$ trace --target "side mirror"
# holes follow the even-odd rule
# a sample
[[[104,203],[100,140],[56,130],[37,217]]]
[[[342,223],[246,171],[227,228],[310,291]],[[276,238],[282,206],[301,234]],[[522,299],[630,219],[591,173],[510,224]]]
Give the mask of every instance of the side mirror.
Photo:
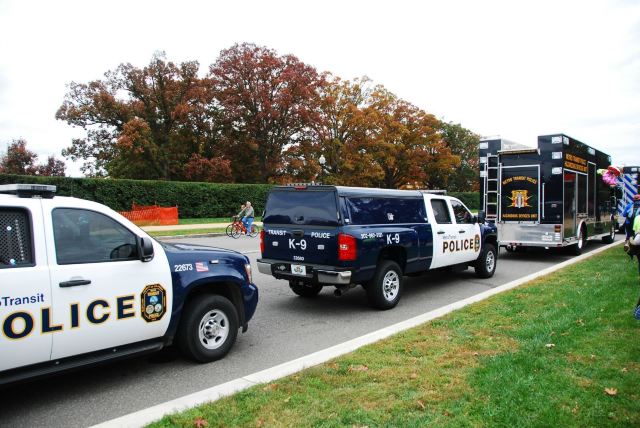
[[[478,223],[485,223],[486,219],[486,215],[485,211],[481,210],[480,210],[476,218]]]
[[[138,237],[138,246],[140,258],[141,262],[148,262],[152,260],[154,256],[153,242],[152,242],[151,238],[143,237]]]

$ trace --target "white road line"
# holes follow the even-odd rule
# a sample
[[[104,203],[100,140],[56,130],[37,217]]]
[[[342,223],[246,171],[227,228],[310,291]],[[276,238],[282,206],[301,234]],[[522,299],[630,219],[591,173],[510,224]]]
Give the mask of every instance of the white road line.
[[[470,297],[450,304],[418,316],[331,347],[267,369],[197,392],[98,424],[93,428],[140,427],[155,421],[168,414],[179,412],[209,402],[225,397],[258,384],[271,382],[302,370],[325,362],[353,351],[361,347],[378,341],[395,334],[417,326],[466,306],[486,299],[492,296],[517,287],[525,283],[586,259],[590,257],[622,243],[624,241],[618,241],[537,272]]]

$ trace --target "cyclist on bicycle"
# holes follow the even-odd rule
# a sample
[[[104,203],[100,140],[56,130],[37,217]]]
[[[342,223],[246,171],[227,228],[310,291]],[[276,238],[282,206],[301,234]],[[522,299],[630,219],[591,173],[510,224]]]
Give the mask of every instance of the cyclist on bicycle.
[[[254,219],[254,210],[250,202],[248,201],[247,200],[244,210],[238,215],[242,214],[243,215],[242,220],[243,225],[244,225],[246,230],[245,235],[249,235],[251,231],[251,227]]]

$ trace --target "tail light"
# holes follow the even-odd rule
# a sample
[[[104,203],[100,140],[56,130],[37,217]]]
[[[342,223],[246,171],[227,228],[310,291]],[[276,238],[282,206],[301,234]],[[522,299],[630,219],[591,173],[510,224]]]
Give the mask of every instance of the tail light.
[[[352,261],[356,260],[357,249],[356,240],[354,237],[346,234],[338,234],[338,261]]]
[[[560,233],[561,231],[562,225],[554,225],[554,232],[556,233]]]
[[[260,232],[260,248],[261,254],[264,254],[265,243],[264,240],[265,236],[265,232],[263,228]]]

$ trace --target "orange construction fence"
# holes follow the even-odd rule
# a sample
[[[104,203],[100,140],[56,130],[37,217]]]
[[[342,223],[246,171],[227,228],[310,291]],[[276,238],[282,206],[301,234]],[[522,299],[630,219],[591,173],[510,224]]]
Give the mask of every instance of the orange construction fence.
[[[134,203],[132,205],[132,211],[119,212],[120,214],[139,226],[162,225],[178,225],[178,207],[160,207],[156,205],[148,206],[138,205]]]

